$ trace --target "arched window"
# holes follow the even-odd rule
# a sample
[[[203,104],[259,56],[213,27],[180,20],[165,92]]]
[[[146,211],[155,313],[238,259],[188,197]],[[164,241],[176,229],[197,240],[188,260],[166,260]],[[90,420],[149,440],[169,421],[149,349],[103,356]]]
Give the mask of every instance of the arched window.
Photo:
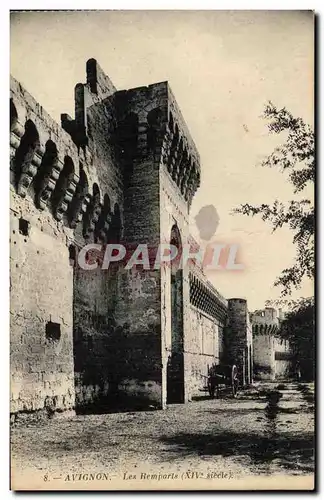
[[[188,173],[186,178],[185,191],[185,198],[188,203],[191,203],[191,198],[193,191],[194,174],[195,166],[194,162],[191,156],[189,158],[189,162]]]
[[[174,276],[177,273],[180,267],[182,251],[182,244],[180,232],[178,227],[175,223],[171,229],[170,244],[176,246],[178,252],[176,258],[172,260],[171,267],[171,272]]]
[[[12,98],[10,100],[10,132],[12,132],[14,130],[18,120],[18,114]]]
[[[64,165],[57,182],[51,198],[52,202],[52,205],[55,216],[59,220],[61,220],[66,212],[71,201],[76,188],[76,184],[74,181],[75,172],[73,160],[67,155],[64,160]]]
[[[180,189],[182,194],[184,195],[186,190],[190,172],[189,158],[187,150],[185,147],[182,157],[182,159],[180,169]]]
[[[25,126],[25,130],[16,153],[14,161],[15,180],[18,188],[18,192],[21,196],[25,196],[30,185],[37,172],[38,167],[41,162],[41,158],[35,158],[35,151],[40,149],[39,135],[36,126],[31,120],[27,120]]]
[[[99,187],[97,183],[94,183],[93,186],[93,204],[95,209],[99,208],[100,207],[101,199],[100,191]]]
[[[147,144],[149,151],[155,151],[155,149],[158,145],[159,139],[162,139],[163,124],[163,114],[160,108],[155,108],[148,113],[147,118],[148,125],[147,134]]]
[[[96,225],[96,234],[97,238],[103,242],[107,242],[109,232],[111,224],[112,218],[110,198],[107,193],[104,196],[103,206],[101,211],[99,217],[98,221]]]
[[[181,173],[181,161],[184,153],[183,140],[181,136],[177,149],[177,157],[174,163],[173,168],[171,174],[176,183],[179,181]]]
[[[70,227],[75,228],[82,219],[84,215],[87,210],[88,205],[90,201],[89,190],[89,186],[88,179],[82,164],[80,164],[80,176],[79,181],[76,187],[76,190],[69,209],[69,215]]]
[[[25,131],[24,127],[22,127],[18,120],[18,114],[13,100],[11,97],[10,102],[10,181],[16,188],[18,180],[16,173],[16,154],[20,144],[22,136],[24,135]]]
[[[169,125],[169,130],[172,132],[174,132],[174,122],[172,113],[170,111],[169,118],[169,122],[168,127]]]
[[[109,242],[112,243],[119,243],[121,238],[121,216],[119,207],[120,206],[116,203],[115,202],[114,209],[112,216],[111,227],[109,233]]]
[[[175,130],[172,139],[171,146],[168,161],[168,169],[172,176],[173,175],[174,169],[174,165],[175,151],[177,150],[179,142],[179,131],[177,123],[175,126]]]
[[[170,403],[184,403],[184,360],[183,353],[184,345],[183,322],[183,276],[181,262],[180,258],[172,260],[171,265],[171,312],[171,354],[169,357],[167,368],[167,401]],[[176,224],[171,228],[170,243],[178,248],[178,257],[182,252],[182,245],[180,232]]]
[[[100,190],[98,184],[94,183],[92,191],[92,196],[86,213],[84,219],[84,225],[83,236],[88,239],[94,233],[96,225],[98,221],[101,210],[101,199]]]
[[[33,181],[36,205],[41,209],[45,209],[55,187],[57,178],[58,178],[61,168],[58,157],[56,145],[52,140],[48,140],[45,146],[45,152],[39,169]]]

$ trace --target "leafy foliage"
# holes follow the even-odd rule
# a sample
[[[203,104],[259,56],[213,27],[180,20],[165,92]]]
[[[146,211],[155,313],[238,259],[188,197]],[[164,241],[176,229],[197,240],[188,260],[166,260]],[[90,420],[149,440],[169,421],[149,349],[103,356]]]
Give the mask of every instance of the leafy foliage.
[[[314,324],[315,317],[314,308],[314,298],[303,298],[295,303],[290,312],[286,314],[285,319],[281,322],[280,333],[281,338],[288,339],[296,361],[298,361],[301,369],[302,377],[307,380],[313,380],[315,368],[314,364],[315,356],[315,347]]]
[[[286,225],[294,232],[293,241],[296,245],[296,258],[293,266],[282,271],[274,284],[281,286],[283,296],[290,294],[293,288],[299,288],[304,277],[314,278],[314,207],[309,199],[291,200],[288,204],[276,200],[272,205],[264,204],[253,206],[247,203],[237,208],[232,212],[250,216],[260,215],[263,220],[271,223],[274,231]],[[270,102],[265,106],[264,117],[269,120],[268,126],[270,133],[280,134],[285,132],[287,140],[267,157],[263,161],[261,165],[272,168],[277,167],[283,172],[288,172],[288,177],[294,189],[295,194],[304,190],[307,185],[314,183],[315,177],[315,143],[313,130],[300,118],[294,118],[286,108],[278,109]]]

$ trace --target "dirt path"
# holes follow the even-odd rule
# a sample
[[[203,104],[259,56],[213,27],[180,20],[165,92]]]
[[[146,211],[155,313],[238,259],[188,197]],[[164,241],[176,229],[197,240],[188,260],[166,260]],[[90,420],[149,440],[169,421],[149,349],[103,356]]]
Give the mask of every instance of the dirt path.
[[[67,419],[56,419],[40,424],[16,425],[11,431],[13,487],[34,478],[34,487],[59,488],[91,488],[90,481],[100,482],[103,489],[111,487],[102,484],[119,479],[125,483],[135,477],[150,481],[144,474],[156,474],[151,481],[159,481],[158,474],[170,482],[180,478],[184,479],[188,471],[205,480],[221,479],[225,481],[252,476],[275,474],[288,474],[293,475],[312,474],[314,469],[313,450],[314,416],[313,406],[314,386],[302,384],[269,384],[240,393],[237,399],[225,398],[217,400],[203,399],[184,405],[171,405],[164,411],[136,412],[102,415],[78,416]]]

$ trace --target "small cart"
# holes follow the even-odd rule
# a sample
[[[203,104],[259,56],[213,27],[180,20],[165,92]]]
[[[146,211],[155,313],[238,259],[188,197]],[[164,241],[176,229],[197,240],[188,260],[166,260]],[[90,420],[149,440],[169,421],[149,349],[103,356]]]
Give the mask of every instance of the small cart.
[[[208,374],[208,389],[209,395],[212,399],[216,396],[217,399],[219,396],[220,386],[224,386],[231,389],[232,396],[236,399],[237,395],[239,382],[238,375],[238,370],[236,365],[219,365],[213,364],[210,368]]]

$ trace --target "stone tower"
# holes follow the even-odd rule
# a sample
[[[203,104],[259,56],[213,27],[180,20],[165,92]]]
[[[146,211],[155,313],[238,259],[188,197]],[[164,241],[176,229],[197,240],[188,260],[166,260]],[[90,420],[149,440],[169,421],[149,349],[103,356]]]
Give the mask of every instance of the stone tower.
[[[124,223],[123,242],[131,251],[137,244],[147,244],[153,261],[160,243],[173,243],[181,252],[181,246],[188,241],[188,215],[191,202],[200,181],[199,156],[167,82],[163,82],[145,87],[118,92],[113,96],[118,114],[118,135],[123,153],[121,161],[124,178]],[[189,336],[189,287],[188,270],[177,270],[172,266],[164,266],[159,269],[144,269],[141,265],[133,269],[122,271],[119,277],[119,293],[121,298],[116,307],[115,320],[124,328],[125,322],[128,326],[126,354],[128,370],[124,385],[125,391],[138,394],[140,390],[156,404],[162,406],[168,401],[183,402],[188,399],[188,388],[185,383],[186,357],[186,340]]]
[[[241,298],[233,298],[228,300],[228,325],[226,342],[227,348],[227,362],[231,364],[235,364],[239,366],[241,383],[244,387],[252,382],[253,366],[252,337],[252,329],[250,323],[246,300]]]

